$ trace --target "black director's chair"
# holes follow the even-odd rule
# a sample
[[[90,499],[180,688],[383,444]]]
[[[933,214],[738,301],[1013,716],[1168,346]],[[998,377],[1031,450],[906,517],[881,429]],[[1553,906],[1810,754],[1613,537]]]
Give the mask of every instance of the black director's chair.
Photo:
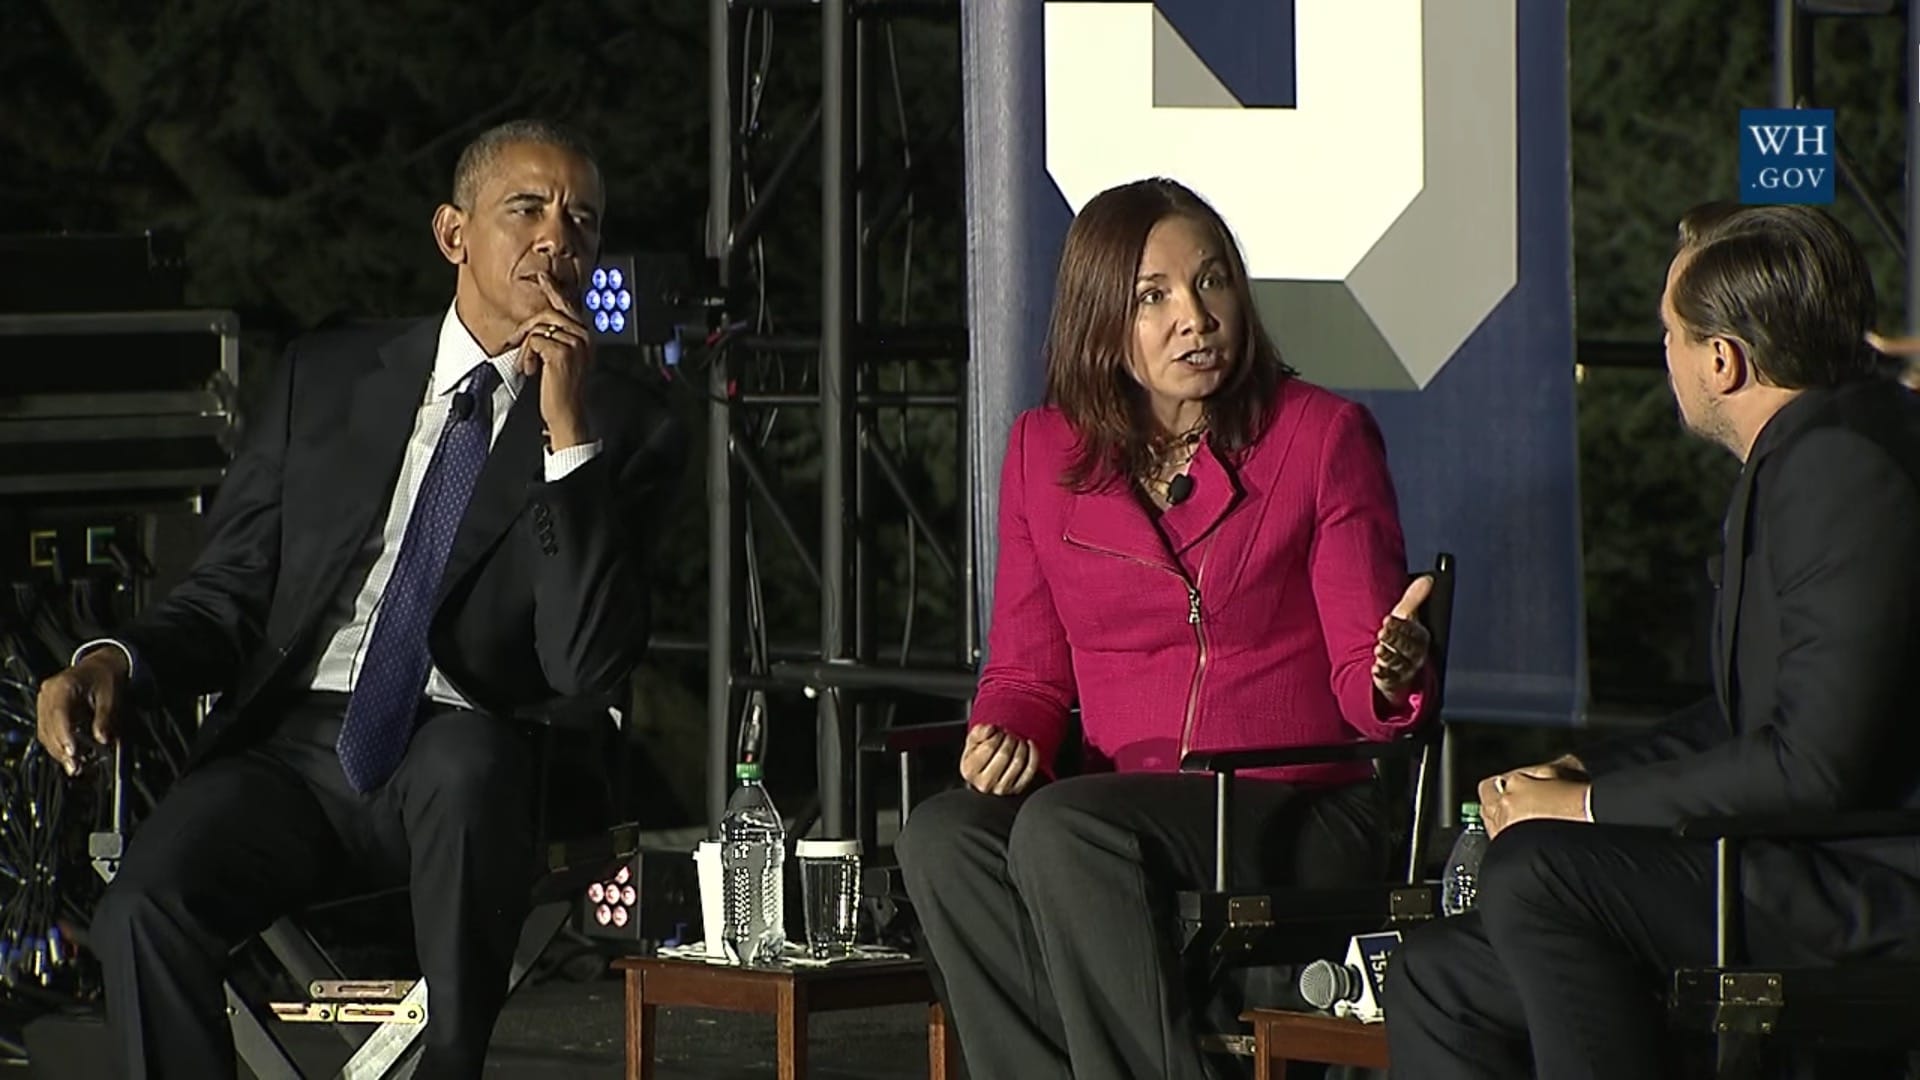
[[[1438,915],[1437,888],[1422,879],[1430,821],[1428,811],[1437,782],[1445,731],[1442,719],[1456,577],[1454,556],[1441,552],[1432,566],[1433,589],[1417,616],[1430,634],[1429,666],[1434,676],[1427,723],[1395,740],[1189,753],[1182,761],[1182,772],[1212,774],[1216,789],[1215,878],[1211,889],[1184,891],[1177,896],[1177,912],[1196,1001],[1204,1001],[1214,1027],[1229,1033],[1204,1038],[1208,1050],[1244,1056],[1252,1053],[1251,1036],[1233,1033],[1243,1004],[1294,1007],[1294,967],[1315,958],[1340,957],[1351,936],[1414,925]],[[1227,853],[1232,850],[1231,805],[1237,774],[1246,769],[1366,760],[1372,764],[1380,784],[1394,859],[1390,877],[1342,888],[1297,888],[1231,880]]]
[[[1414,924],[1438,915],[1437,888],[1421,879],[1431,823],[1428,812],[1441,768],[1444,731],[1442,720],[1456,575],[1454,556],[1441,552],[1430,571],[1435,587],[1417,616],[1430,633],[1430,665],[1435,675],[1428,723],[1396,740],[1188,753],[1181,771],[1212,774],[1216,787],[1216,878],[1212,889],[1179,892],[1175,911],[1183,958],[1195,978],[1194,991],[1218,1033],[1202,1036],[1207,1050],[1251,1055],[1253,1038],[1239,1033],[1237,998],[1254,1005],[1292,996],[1292,965],[1342,953],[1351,935]],[[1229,808],[1237,774],[1243,770],[1338,761],[1370,761],[1380,779],[1394,839],[1395,870],[1378,882],[1337,889],[1298,889],[1229,881],[1225,856],[1232,843]],[[818,693],[912,694],[961,702],[972,699],[976,678],[972,672],[910,671],[849,663],[776,664],[773,673]],[[950,753],[964,741],[966,720],[896,725],[858,734],[862,758],[897,760],[902,824],[914,804],[915,757],[933,751]],[[868,869],[863,891],[884,929],[912,924],[910,901],[890,859],[881,852]],[[871,807],[863,787],[880,768],[865,768],[861,773],[863,847],[873,851]],[[1063,776],[1077,771],[1072,760],[1061,761]],[[1062,743],[1070,759],[1076,739]]]
[[[1759,966],[1740,962],[1742,896],[1739,867],[1743,842],[1820,843],[1875,838],[1920,840],[1920,810],[1888,810],[1840,813],[1712,818],[1683,822],[1675,832],[1683,839],[1714,842],[1716,853],[1716,948],[1712,966],[1674,971],[1666,1002],[1671,1027],[1679,1032],[1710,1036],[1716,1048],[1714,1071],[1721,1077],[1764,1076],[1766,1067],[1792,1054],[1815,1054],[1920,1051],[1920,940],[1889,957],[1800,966]],[[1874,1061],[1885,1073],[1859,1071],[1864,1065],[1846,1067],[1851,1080],[1914,1075],[1909,1064]]]

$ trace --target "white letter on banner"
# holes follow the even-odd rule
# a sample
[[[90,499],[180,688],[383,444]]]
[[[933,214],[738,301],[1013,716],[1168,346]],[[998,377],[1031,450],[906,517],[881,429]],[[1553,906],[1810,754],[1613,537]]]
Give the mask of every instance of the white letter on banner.
[[[1243,244],[1260,311],[1291,363],[1322,384],[1347,388],[1423,388],[1517,281],[1517,69],[1514,0],[1296,0],[1296,109],[1244,108],[1148,2],[1097,3],[1048,1],[1045,12],[1047,163],[1051,176],[1076,211],[1102,189],[1159,174],[1183,181],[1216,206]],[[1155,82],[1176,87],[1181,105],[1155,105]],[[1267,0],[1215,0],[1224,5],[1271,3]]]

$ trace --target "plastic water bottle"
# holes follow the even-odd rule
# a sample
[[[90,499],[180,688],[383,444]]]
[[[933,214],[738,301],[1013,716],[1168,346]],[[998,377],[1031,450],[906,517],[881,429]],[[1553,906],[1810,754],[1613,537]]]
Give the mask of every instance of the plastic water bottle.
[[[754,964],[778,961],[785,946],[783,870],[784,858],[784,825],[761,781],[761,765],[749,762],[735,766],[739,784],[719,825],[723,882],[723,942],[729,958],[737,964]]]
[[[1478,874],[1489,843],[1489,837],[1480,817],[1480,806],[1476,801],[1461,805],[1462,829],[1450,853],[1443,873],[1441,902],[1443,914],[1449,916],[1461,914],[1472,909],[1476,900]]]

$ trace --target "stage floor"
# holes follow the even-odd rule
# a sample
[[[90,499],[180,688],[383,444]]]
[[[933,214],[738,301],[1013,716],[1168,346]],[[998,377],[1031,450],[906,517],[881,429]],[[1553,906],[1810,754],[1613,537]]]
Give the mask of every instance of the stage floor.
[[[485,1075],[488,1080],[617,1080],[624,1074],[623,983],[612,976],[585,983],[559,978],[522,987],[503,1011],[492,1042]],[[924,1006],[900,1006],[821,1014],[811,1019],[810,1076],[818,1080],[919,1080],[927,1075]],[[775,1075],[773,1018],[707,1010],[662,1008],[657,1012],[657,1080],[757,1080]],[[27,1043],[36,1056],[31,1062],[0,1062],[0,1078],[19,1076],[33,1080],[117,1080],[107,1062],[104,1025],[98,1013],[40,1018]],[[347,1047],[331,1030],[318,1025],[287,1024],[276,1031],[308,1077],[333,1076],[347,1057]]]

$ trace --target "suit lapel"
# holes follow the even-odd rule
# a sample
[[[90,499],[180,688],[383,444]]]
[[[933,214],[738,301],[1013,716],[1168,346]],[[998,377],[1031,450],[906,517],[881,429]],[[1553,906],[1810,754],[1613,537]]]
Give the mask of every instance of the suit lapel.
[[[1160,522],[1176,554],[1183,554],[1216,527],[1238,501],[1241,493],[1233,476],[1213,453],[1210,442],[1202,441],[1188,471],[1194,483],[1190,497],[1165,511]]]
[[[1724,539],[1719,596],[1716,608],[1718,654],[1716,658],[1716,686],[1726,719],[1737,728],[1737,703],[1734,699],[1732,674],[1737,640],[1748,530],[1747,525],[1754,480],[1759,461],[1756,457],[1743,471],[1736,485],[1723,526]]]
[[[1071,497],[1064,530],[1064,541],[1075,546],[1179,572],[1166,543],[1129,486],[1114,482],[1091,492],[1076,492]]]
[[[541,476],[542,420],[539,406],[540,384],[537,376],[525,381],[480,473],[452,544],[436,595],[435,608],[444,603],[450,591],[498,541],[526,506],[528,486]]]
[[[1752,502],[1756,481],[1767,457],[1791,442],[1799,433],[1828,413],[1840,397],[1879,391],[1883,383],[1876,379],[1836,388],[1811,388],[1803,391],[1768,420],[1757,435],[1730,500],[1727,517],[1723,525],[1724,547],[1721,588],[1717,608],[1718,646],[1716,684],[1729,723],[1737,730],[1739,705],[1733,676]]]
[[[304,601],[305,614],[295,625],[304,626],[314,615],[312,608],[337,592],[339,581],[375,525],[384,520],[436,353],[438,322],[429,318],[380,348],[380,365],[355,382],[346,438],[341,442],[334,474],[338,479],[327,492],[317,524],[334,535],[319,549],[328,553],[328,562],[307,579],[313,593]]]
[[[1164,510],[1157,526],[1129,484],[1110,484],[1092,492],[1074,494],[1068,510],[1064,539],[1070,544],[1185,573],[1176,559],[1210,533],[1237,503],[1241,493],[1232,475],[1213,453],[1209,444],[1201,443],[1189,471],[1194,481],[1191,497]]]

